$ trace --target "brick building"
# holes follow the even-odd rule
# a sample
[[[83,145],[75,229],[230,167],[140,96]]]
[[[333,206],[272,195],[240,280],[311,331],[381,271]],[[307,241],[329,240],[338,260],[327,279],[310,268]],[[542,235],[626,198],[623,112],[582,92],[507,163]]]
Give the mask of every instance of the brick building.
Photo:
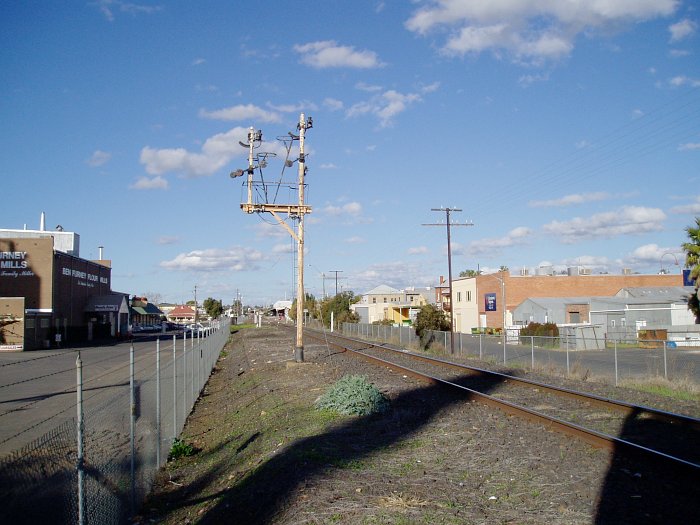
[[[523,275],[513,276],[507,271],[467,278],[453,280],[453,293],[460,298],[455,304],[456,310],[463,303],[459,324],[459,331],[467,333],[473,328],[486,327],[502,328],[504,324],[504,317],[507,326],[512,324],[512,311],[527,298],[542,297],[555,297],[614,296],[624,288],[647,287],[666,287],[683,286],[683,275],[655,274],[609,274],[583,275],[576,272],[569,272],[564,275]]]
[[[77,257],[77,243],[72,250],[62,251],[54,248],[59,243],[51,232],[38,231],[18,232],[5,230],[0,232],[0,342],[0,349],[13,350],[28,350],[53,346],[60,341],[67,342],[125,334],[128,329],[128,310],[126,296],[111,292],[111,269],[109,261],[91,261]],[[67,238],[64,232],[60,231],[59,239]]]

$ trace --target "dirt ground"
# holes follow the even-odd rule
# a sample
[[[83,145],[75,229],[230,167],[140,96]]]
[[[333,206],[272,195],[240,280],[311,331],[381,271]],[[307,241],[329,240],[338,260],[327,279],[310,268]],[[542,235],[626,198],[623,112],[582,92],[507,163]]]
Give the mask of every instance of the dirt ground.
[[[554,524],[689,523],[697,519],[700,497],[698,480],[631,464],[612,454],[473,402],[449,398],[437,387],[427,386],[314,343],[305,344],[305,363],[293,363],[294,332],[273,326],[240,331],[233,336],[185,427],[182,439],[197,448],[197,454],[168,462],[138,520],[143,523],[403,524]],[[364,417],[344,417],[315,410],[312,403],[338,379],[347,374],[363,374],[392,401],[388,413]]]

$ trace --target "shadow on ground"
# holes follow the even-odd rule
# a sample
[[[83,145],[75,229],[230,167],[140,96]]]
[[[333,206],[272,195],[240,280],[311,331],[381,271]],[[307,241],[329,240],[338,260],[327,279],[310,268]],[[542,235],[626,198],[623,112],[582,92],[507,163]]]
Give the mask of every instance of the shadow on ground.
[[[193,497],[221,477],[226,470],[225,466],[214,466],[196,480],[179,490],[180,494],[170,492],[167,496],[171,508],[190,506],[213,500],[218,502],[199,518],[199,524],[237,523],[258,524],[267,523],[286,506],[286,502],[299,490],[313,485],[315,477],[320,476],[329,469],[347,466],[400,441],[426,425],[443,409],[452,404],[466,401],[471,396],[466,392],[457,397],[440,385],[432,385],[404,392],[392,400],[391,409],[387,413],[349,419],[325,433],[302,439],[292,444],[264,463],[230,489],[223,490],[204,498]],[[251,436],[245,443],[249,443],[258,436]],[[157,497],[152,503],[157,504]]]

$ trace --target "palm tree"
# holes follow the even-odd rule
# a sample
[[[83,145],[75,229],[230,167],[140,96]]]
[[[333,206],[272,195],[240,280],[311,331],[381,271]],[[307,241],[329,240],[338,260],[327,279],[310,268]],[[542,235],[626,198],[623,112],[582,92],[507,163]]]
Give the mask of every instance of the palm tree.
[[[682,244],[682,248],[686,254],[685,267],[690,269],[690,276],[695,282],[695,292],[690,295],[688,299],[688,307],[696,317],[696,323],[700,323],[700,302],[698,299],[698,289],[700,285],[700,217],[695,217],[695,226],[690,226],[685,229],[690,241]]]

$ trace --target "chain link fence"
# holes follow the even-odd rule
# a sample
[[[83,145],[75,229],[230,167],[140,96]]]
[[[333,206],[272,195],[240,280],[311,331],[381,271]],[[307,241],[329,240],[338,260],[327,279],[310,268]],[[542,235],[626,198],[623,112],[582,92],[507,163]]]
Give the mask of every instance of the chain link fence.
[[[159,467],[166,462],[173,443],[184,427],[186,418],[191,411],[229,337],[229,323],[223,319],[217,328],[206,329],[193,336],[164,336],[149,343],[140,343],[137,353],[132,342],[129,352],[119,357],[120,365],[109,369],[98,359],[85,367],[78,352],[76,362],[73,416],[39,438],[0,459],[0,523],[27,524],[50,523],[109,524],[128,523],[148,494]]]
[[[451,333],[442,331],[428,331],[421,340],[411,326],[391,326],[374,324],[342,323],[341,331],[347,336],[382,342],[411,350],[427,350],[438,353],[477,358],[499,364],[585,379],[594,378],[616,384],[626,381],[645,381],[659,378],[674,382],[691,384],[696,387],[700,385],[700,359],[695,355],[700,346],[684,346],[664,340],[636,339],[626,338],[622,340],[596,337],[581,337],[574,332],[565,330],[557,337],[536,336],[520,336],[517,331],[507,330],[505,335],[471,334],[455,333],[453,343]]]

